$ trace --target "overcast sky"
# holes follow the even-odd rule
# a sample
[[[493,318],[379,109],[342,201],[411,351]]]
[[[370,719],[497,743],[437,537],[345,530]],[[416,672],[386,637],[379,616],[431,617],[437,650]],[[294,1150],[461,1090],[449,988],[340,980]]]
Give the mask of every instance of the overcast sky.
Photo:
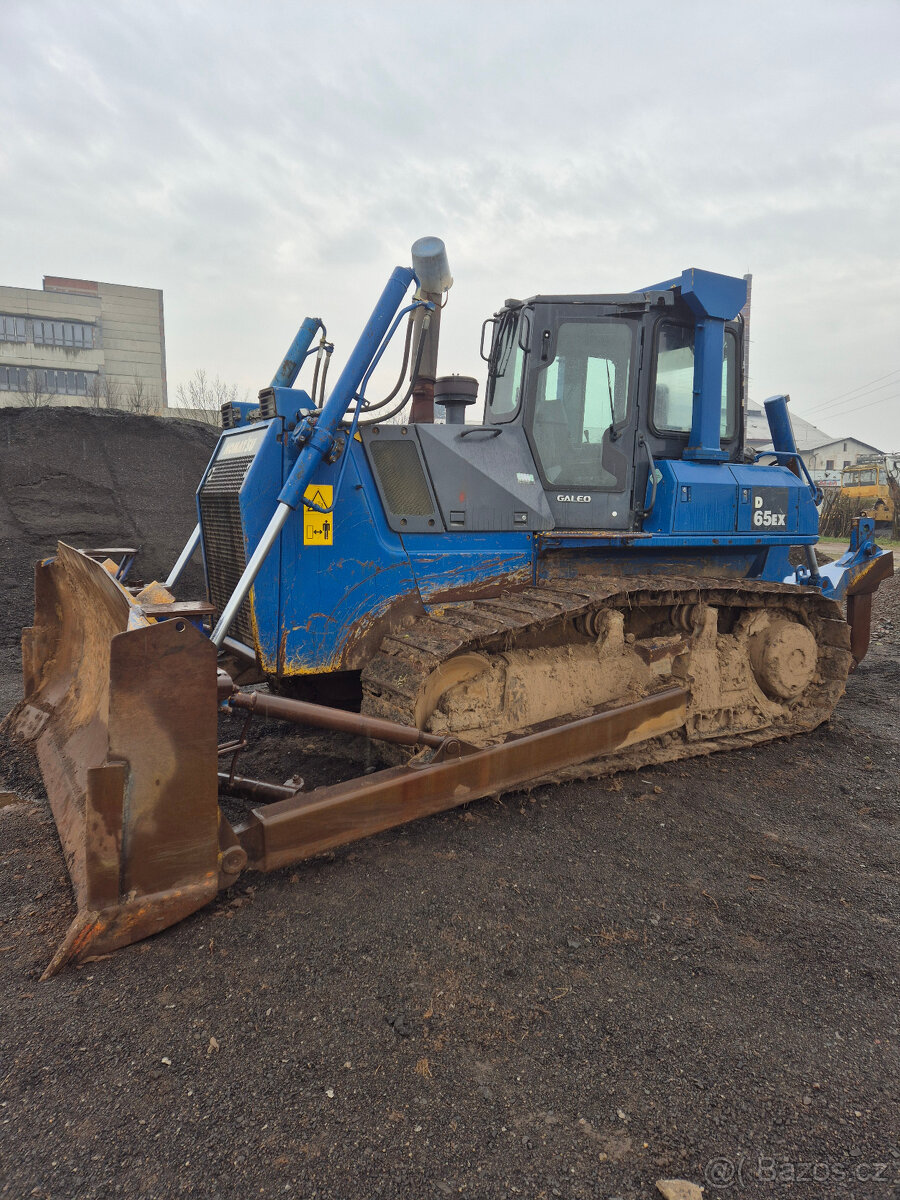
[[[885,449],[900,449],[900,3],[601,3],[507,2],[383,3],[64,3],[3,0],[0,283],[36,287],[47,273],[163,288],[170,393],[199,366],[255,392],[267,383],[304,315],[321,315],[345,355],[395,263],[407,264],[412,240],[433,233],[445,239],[455,280],[443,321],[441,371],[483,375],[477,349],[481,321],[509,295],[626,290],[672,276],[688,265],[754,276],[750,398],[788,391],[795,410],[834,435],[854,434]]]

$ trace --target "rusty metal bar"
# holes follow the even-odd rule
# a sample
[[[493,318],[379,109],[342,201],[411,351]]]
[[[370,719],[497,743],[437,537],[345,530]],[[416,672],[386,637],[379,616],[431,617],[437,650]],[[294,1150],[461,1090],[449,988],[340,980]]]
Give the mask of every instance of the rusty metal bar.
[[[569,766],[583,762],[680,728],[685,722],[689,693],[673,686],[648,698],[495,746],[429,765],[392,768],[363,778],[315,790],[273,804],[264,809],[254,809],[248,821],[235,828],[235,834],[248,855],[248,866],[262,870],[277,869],[334,847],[485,796],[515,788]]]
[[[267,802],[289,799],[298,793],[300,787],[291,787],[273,784],[247,777],[237,776],[231,777],[229,772],[218,772],[219,790],[223,793],[252,798],[258,798]]]
[[[439,747],[446,741],[443,737],[387,720],[307,702],[255,692],[246,693],[236,692],[227,701],[232,708],[245,710],[262,716],[285,720],[297,724],[340,731],[403,745]]]
[[[412,402],[409,419],[411,423],[434,423],[434,393],[437,374],[437,362],[440,331],[441,305],[442,294],[424,291],[417,294],[423,299],[433,303],[434,309],[430,313],[423,309],[417,310],[413,317],[418,337],[422,339],[422,352],[418,361],[418,372],[412,383]]]
[[[246,749],[248,744],[245,739],[238,738],[231,741],[219,744],[217,750],[218,757],[223,757],[230,754],[234,754]]]

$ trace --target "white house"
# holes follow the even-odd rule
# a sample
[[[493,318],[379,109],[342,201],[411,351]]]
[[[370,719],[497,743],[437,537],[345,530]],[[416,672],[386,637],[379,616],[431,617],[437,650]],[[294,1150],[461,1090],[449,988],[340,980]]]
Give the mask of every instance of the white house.
[[[824,442],[807,450],[803,456],[812,476],[817,482],[839,484],[841,470],[856,463],[869,456],[883,454],[878,448],[853,437],[848,437]]]

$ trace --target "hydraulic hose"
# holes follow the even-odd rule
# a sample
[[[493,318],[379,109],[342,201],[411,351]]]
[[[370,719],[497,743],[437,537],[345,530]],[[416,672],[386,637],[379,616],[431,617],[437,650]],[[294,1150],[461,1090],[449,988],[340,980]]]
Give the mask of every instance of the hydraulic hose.
[[[323,365],[319,393],[319,398],[316,402],[315,389],[312,394],[313,401],[316,406],[321,409],[324,405],[325,401],[325,385],[329,366],[333,350],[333,346],[325,351],[325,360]]]
[[[414,313],[410,313],[407,325],[401,370],[397,383],[390,393],[381,400],[365,407],[364,412],[369,413],[381,409],[393,400],[404,383],[408,364],[412,331],[414,320]]]
[[[415,362],[410,377],[410,382],[402,398],[397,405],[386,413],[381,413],[368,419],[358,418],[357,425],[365,425],[382,423],[392,418],[402,411],[410,399],[423,355],[427,326],[424,321],[417,346]],[[400,383],[392,394],[372,407],[364,409],[365,413],[370,413],[375,409],[379,409],[395,395]],[[411,336],[411,327],[409,327],[407,338]]]
[[[320,339],[320,343],[316,357],[313,377],[310,395],[314,405],[318,406],[316,400],[318,380],[322,356],[324,352],[324,339]]]

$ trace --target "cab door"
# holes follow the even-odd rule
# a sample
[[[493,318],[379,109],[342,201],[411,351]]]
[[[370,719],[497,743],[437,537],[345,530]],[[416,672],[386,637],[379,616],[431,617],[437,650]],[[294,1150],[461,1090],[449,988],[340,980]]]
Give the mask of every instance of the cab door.
[[[631,530],[635,527],[634,473],[637,415],[636,394],[642,321],[616,313],[610,306],[569,302],[547,303],[537,301],[530,313],[532,328],[527,376],[524,424],[557,529]]]

